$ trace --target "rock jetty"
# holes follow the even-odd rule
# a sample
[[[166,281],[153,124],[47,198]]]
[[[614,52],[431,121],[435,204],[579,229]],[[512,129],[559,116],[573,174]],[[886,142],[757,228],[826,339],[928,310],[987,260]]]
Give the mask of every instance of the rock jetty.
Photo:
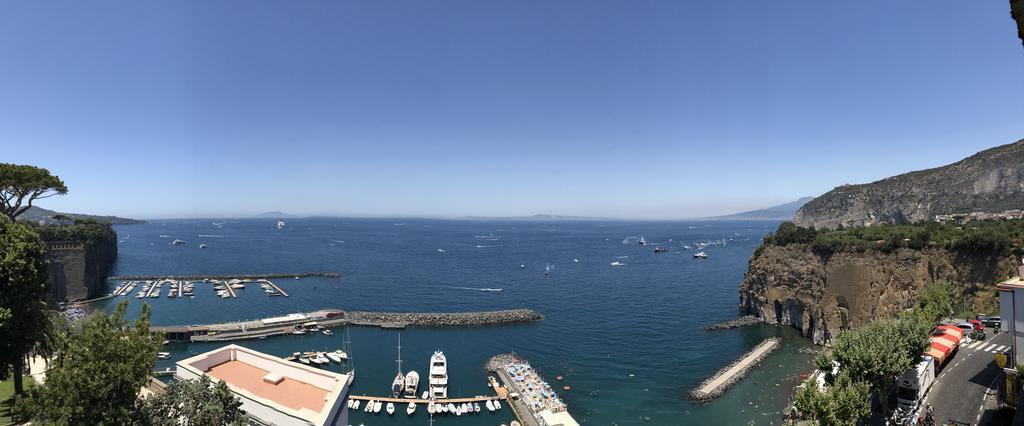
[[[749,352],[699,384],[689,392],[689,398],[699,402],[707,402],[720,396],[730,387],[746,376],[752,368],[760,364],[763,359],[781,346],[781,338],[775,337],[766,339],[756,346]]]
[[[506,310],[477,312],[441,313],[419,313],[346,311],[346,318],[351,325],[376,326],[391,328],[416,327],[458,327],[508,324],[538,321],[544,318],[538,311],[530,309]]]
[[[755,315],[747,315],[740,318],[723,322],[710,325],[705,327],[705,330],[709,331],[722,330],[742,327],[757,324],[761,322]]]

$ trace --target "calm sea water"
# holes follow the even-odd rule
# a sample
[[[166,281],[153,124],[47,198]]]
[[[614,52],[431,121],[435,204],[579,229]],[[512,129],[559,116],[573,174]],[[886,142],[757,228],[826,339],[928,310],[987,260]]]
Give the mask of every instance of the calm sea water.
[[[560,393],[578,422],[593,424],[747,424],[778,424],[798,372],[809,370],[809,357],[797,351],[810,344],[790,329],[765,326],[706,333],[703,326],[737,316],[737,291],[749,257],[762,235],[775,228],[774,222],[460,221],[413,219],[290,219],[283,230],[274,229],[274,220],[240,220],[198,219],[116,227],[121,241],[114,274],[212,274],[338,271],[342,278],[275,279],[292,297],[268,297],[253,284],[236,299],[218,299],[211,287],[196,286],[196,299],[145,299],[152,307],[154,325],[196,324],[251,319],[323,308],[392,311],[465,311],[527,307],[540,311],[546,319],[532,324],[462,329],[408,329],[401,332],[403,370],[416,369],[423,377],[432,351],[443,350],[449,360],[450,396],[488,394],[483,364],[493,353],[516,352],[528,359],[555,388],[572,387]],[[351,334],[356,394],[385,395],[395,374],[397,331],[352,327]],[[691,387],[768,336],[785,336],[785,345],[759,369],[723,397],[707,405],[692,404],[684,396]],[[345,331],[339,328],[334,335],[284,336],[238,343],[266,353],[285,355],[298,351],[342,348]],[[410,418],[401,406],[394,417],[352,412],[352,424],[426,424],[425,406]],[[510,409],[496,414],[437,418],[436,422],[467,425],[494,425],[512,420]],[[172,366],[174,361],[220,345],[173,343],[168,348],[174,359],[158,361],[157,368]],[[128,298],[104,301],[96,306],[109,310],[120,300],[129,300],[132,315],[139,313],[141,299]],[[671,250],[659,254],[626,238],[637,236]],[[708,260],[692,259],[696,243],[707,243]],[[183,245],[169,245],[175,237],[188,241]]]

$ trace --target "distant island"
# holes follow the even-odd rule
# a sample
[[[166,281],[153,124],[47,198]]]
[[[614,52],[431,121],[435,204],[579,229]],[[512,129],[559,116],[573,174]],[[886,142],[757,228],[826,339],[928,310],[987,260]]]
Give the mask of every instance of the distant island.
[[[703,218],[699,220],[792,220],[799,209],[810,201],[815,197],[804,197],[794,201],[766,208],[748,211],[722,216]]]
[[[139,224],[147,223],[146,221],[121,217],[58,212],[35,206],[32,206],[24,213],[19,216],[18,219],[47,224],[54,224],[59,222],[53,218],[57,215],[63,215],[75,220],[82,220],[89,219],[94,220],[99,223],[116,225]]]
[[[251,216],[253,218],[296,218],[297,216],[279,211],[273,211],[269,212],[265,212],[256,214]]]

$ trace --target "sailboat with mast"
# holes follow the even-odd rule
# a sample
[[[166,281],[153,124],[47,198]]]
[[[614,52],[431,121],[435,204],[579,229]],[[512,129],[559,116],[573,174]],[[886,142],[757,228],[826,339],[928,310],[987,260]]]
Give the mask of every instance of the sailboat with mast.
[[[393,382],[392,387],[392,391],[393,397],[397,398],[400,397],[405,389],[405,376],[402,372],[401,367],[401,343],[400,332],[398,338],[398,349],[397,368],[398,366],[397,374]]]

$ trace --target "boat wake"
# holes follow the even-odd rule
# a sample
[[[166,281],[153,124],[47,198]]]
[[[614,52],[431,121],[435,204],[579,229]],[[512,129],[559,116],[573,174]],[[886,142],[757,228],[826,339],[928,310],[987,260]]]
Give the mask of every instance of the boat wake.
[[[476,245],[476,248],[488,248],[503,247],[503,245]]]
[[[173,238],[175,237],[168,235],[164,235],[162,234],[158,236],[161,238]]]
[[[222,238],[227,237],[227,235],[207,234],[199,234],[196,236],[206,238]]]
[[[345,243],[345,241],[343,240],[331,240],[331,241],[339,243]]]
[[[453,286],[449,288],[455,289],[468,290],[479,291],[496,292],[500,292],[504,290],[501,288],[481,288],[461,287]]]

